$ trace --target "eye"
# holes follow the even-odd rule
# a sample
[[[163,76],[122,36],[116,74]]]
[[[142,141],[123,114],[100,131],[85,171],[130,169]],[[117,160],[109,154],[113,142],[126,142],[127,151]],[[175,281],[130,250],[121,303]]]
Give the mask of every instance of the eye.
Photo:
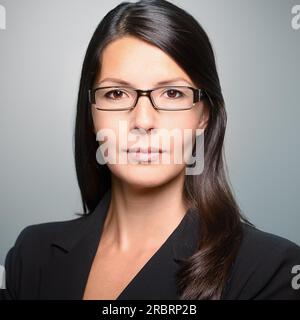
[[[123,97],[122,95],[126,93],[125,92],[121,90],[112,90],[110,91],[106,93],[105,92],[105,97],[110,99],[117,100]],[[110,95],[113,94],[113,96]]]
[[[183,96],[183,93],[181,91],[174,89],[169,89],[167,90],[163,93],[167,93],[167,97],[170,98],[178,98]]]

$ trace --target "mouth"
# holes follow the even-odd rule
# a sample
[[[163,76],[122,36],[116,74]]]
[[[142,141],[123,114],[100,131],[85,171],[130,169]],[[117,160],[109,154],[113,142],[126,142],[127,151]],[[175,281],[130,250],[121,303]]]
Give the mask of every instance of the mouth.
[[[146,148],[134,147],[132,148],[125,149],[122,151],[127,152],[127,153],[130,158],[136,160],[140,162],[152,162],[158,160],[161,156],[162,153],[166,152],[165,150],[158,148],[150,147]]]
[[[154,154],[161,153],[165,152],[165,150],[157,148],[152,147],[144,148],[137,147],[133,148],[123,149],[128,153],[137,153],[150,154]]]

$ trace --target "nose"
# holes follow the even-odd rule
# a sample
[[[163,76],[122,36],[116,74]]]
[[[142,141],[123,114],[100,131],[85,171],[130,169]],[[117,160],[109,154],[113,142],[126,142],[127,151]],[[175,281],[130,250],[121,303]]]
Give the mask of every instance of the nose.
[[[154,109],[154,108],[150,99],[150,96],[142,95],[140,96],[139,96],[134,109],[132,115],[134,119],[134,127],[136,128],[143,129],[147,132],[155,128],[157,115],[156,114],[158,111]]]

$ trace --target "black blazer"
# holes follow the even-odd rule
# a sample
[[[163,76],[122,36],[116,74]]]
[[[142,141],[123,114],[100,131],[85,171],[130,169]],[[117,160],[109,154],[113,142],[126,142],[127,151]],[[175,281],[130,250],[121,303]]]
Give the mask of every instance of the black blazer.
[[[67,221],[43,223],[26,227],[19,235],[14,245],[7,254],[5,262],[6,276],[6,290],[0,290],[1,299],[7,300],[14,299],[82,299],[88,276],[99,242],[103,225],[109,204],[111,194],[110,189],[90,215]],[[300,265],[300,247],[287,239],[265,232],[244,224],[244,234],[242,243],[223,294],[222,299],[300,299],[300,289],[292,288],[292,278],[296,284],[300,284],[300,280],[296,280],[297,275],[292,273],[293,265]],[[197,226],[198,215],[189,209],[182,221],[166,241],[138,273],[118,297],[117,300],[128,299],[178,299],[175,281],[175,275],[179,268],[179,260],[192,254],[196,249],[198,237]]]

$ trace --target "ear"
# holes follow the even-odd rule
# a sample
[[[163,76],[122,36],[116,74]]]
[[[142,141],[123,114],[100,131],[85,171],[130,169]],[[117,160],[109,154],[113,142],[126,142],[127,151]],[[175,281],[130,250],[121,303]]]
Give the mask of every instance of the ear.
[[[202,129],[206,129],[209,119],[209,109],[204,105],[203,104],[202,112],[200,116],[200,117],[199,121],[198,126],[197,128]]]

